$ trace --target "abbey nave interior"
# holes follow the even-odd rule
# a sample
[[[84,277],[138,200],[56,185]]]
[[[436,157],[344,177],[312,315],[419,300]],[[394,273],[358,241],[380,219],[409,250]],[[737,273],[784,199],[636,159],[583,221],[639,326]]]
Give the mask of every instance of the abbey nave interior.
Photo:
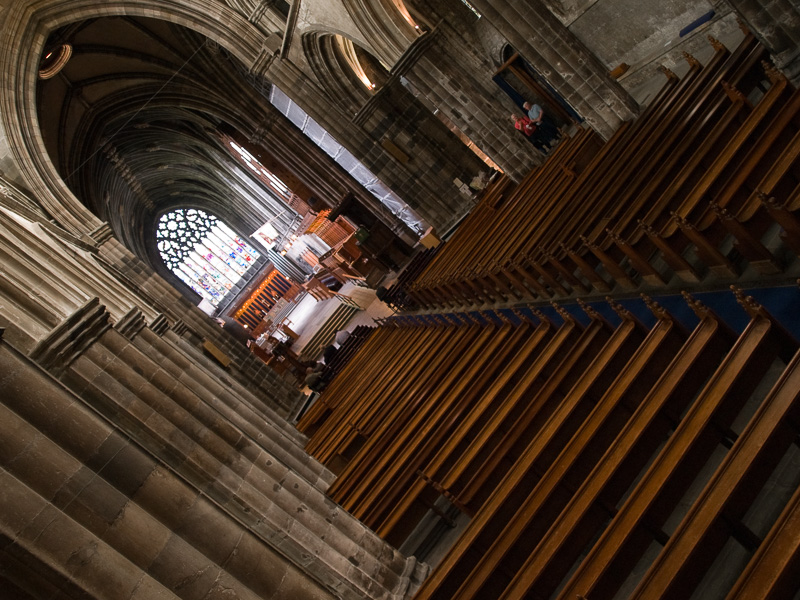
[[[800,43],[800,6],[789,0],[0,0],[0,599],[414,599],[421,600],[800,599]]]

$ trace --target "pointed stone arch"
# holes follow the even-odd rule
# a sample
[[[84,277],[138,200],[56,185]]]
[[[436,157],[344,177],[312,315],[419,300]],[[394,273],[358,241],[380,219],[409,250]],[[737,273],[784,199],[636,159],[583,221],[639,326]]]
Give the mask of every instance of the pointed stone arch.
[[[57,0],[42,0],[34,9],[24,4],[11,6],[4,14],[6,35],[0,44],[0,85],[4,91],[0,100],[0,126],[7,137],[22,178],[50,217],[75,234],[87,234],[101,226],[100,220],[76,198],[61,178],[48,156],[39,128],[36,113],[36,87],[39,59],[50,31],[79,20],[116,15],[124,15],[157,18],[186,27],[217,43],[250,68],[265,67],[271,59],[271,52],[263,46],[264,34],[238,13],[220,3],[209,0],[196,0],[179,4],[162,0],[133,0],[104,2],[100,5],[90,0],[76,0],[65,2]]]
[[[390,65],[394,65],[402,56],[407,49],[419,35],[411,24],[406,21],[391,0],[342,0],[348,13],[364,36],[370,47],[378,58]]]
[[[343,59],[337,46],[335,34],[316,32],[308,32],[303,35],[302,42],[306,58],[314,74],[331,102],[339,106],[342,110],[351,115],[355,115],[368,101],[371,96],[370,92],[359,82],[355,79],[352,71]]]

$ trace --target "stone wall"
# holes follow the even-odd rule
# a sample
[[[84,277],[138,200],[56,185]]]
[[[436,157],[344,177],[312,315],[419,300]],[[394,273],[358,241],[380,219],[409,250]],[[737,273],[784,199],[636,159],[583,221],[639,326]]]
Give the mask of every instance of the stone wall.
[[[324,496],[333,475],[303,451],[305,439],[275,409],[293,404],[287,388],[258,381],[258,374],[239,364],[237,372],[226,372],[199,353],[196,337],[207,335],[223,347],[225,334],[190,306],[174,301],[168,306],[173,323],[153,310],[178,296],[116,242],[106,229],[94,233],[101,241],[99,254],[91,245],[28,219],[5,206],[0,217],[0,333],[0,483],[1,578],[26,597],[50,598],[56,588],[95,598],[119,597],[120,589],[133,598],[202,598],[233,593],[240,598],[408,598],[426,572],[426,567],[404,557]],[[108,299],[108,308],[95,294]]]

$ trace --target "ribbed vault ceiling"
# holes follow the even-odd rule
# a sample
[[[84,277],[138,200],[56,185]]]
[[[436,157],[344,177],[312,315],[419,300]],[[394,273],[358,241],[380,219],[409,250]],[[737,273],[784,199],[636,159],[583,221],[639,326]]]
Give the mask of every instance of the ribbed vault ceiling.
[[[198,35],[163,21],[117,17],[85,21],[52,33],[47,49],[69,42],[74,49],[71,59],[57,76],[39,82],[38,107],[40,126],[51,160],[75,195],[101,219],[109,222],[122,243],[161,271],[155,260],[153,230],[156,217],[175,207],[194,206],[211,211],[242,232],[252,231],[275,214],[264,201],[265,191],[233,160],[218,137],[219,127],[247,131],[262,112],[266,100],[252,89],[222,50]]]

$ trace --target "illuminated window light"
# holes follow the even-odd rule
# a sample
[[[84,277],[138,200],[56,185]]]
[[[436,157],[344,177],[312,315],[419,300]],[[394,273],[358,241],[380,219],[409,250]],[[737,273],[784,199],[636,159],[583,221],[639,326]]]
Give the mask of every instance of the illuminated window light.
[[[63,44],[56,49],[50,51],[43,57],[38,74],[40,79],[49,79],[53,77],[61,71],[69,60],[72,54],[72,46],[68,44]]]
[[[469,8],[477,17],[479,19],[483,16],[476,10],[474,6],[470,4],[467,0],[461,0],[463,4]]]
[[[418,31],[419,27],[415,22],[408,11],[404,4],[403,0],[393,0],[393,3],[398,10],[406,21]]]

